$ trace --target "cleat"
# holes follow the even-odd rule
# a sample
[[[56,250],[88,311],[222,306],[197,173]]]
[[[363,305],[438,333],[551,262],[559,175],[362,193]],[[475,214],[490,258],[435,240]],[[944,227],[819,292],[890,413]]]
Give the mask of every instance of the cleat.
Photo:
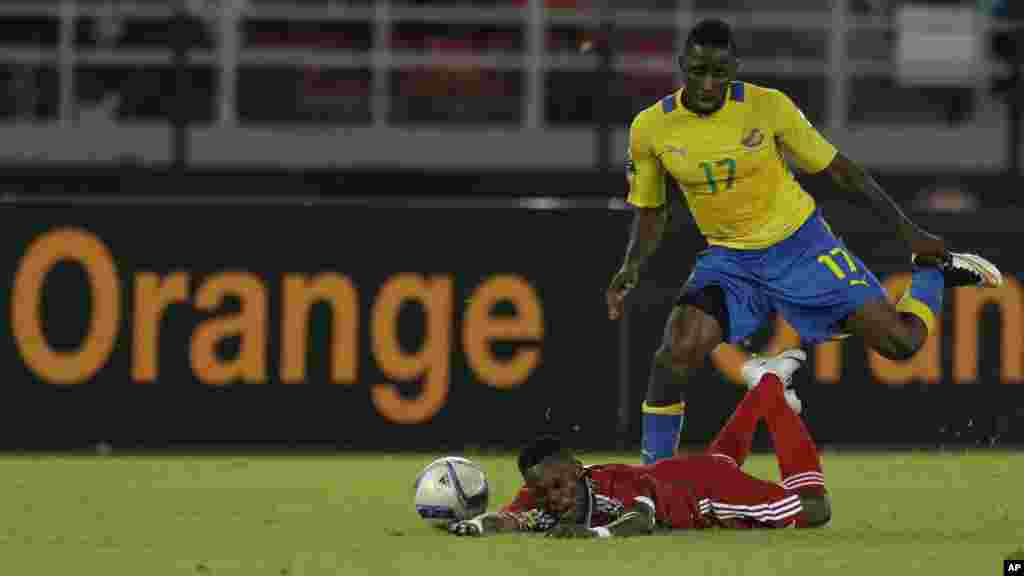
[[[792,376],[807,361],[807,354],[801,349],[789,349],[774,357],[754,357],[745,362],[741,370],[742,375],[749,389],[753,389],[759,382],[765,373],[770,372],[778,376],[783,383],[785,400],[794,412],[798,414],[802,413],[802,402],[791,388],[793,383]]]
[[[912,262],[917,266],[933,266],[938,267],[944,276],[946,288],[965,286],[992,287],[1000,287],[1003,283],[1002,274],[994,264],[982,257],[974,254],[950,252],[941,260],[913,255]]]
[[[760,357],[756,356],[745,362],[741,370],[742,375],[749,389],[755,387],[765,372],[772,372],[780,378],[787,389],[792,386],[792,376],[808,359],[805,351],[798,349],[790,349],[772,357]]]
[[[741,371],[747,387],[753,389],[768,371],[782,379],[782,386],[784,390],[785,402],[799,415],[804,409],[804,404],[797,395],[796,390],[792,389],[793,381],[793,375],[807,360],[807,353],[798,348],[785,350],[781,355],[765,358],[755,357],[743,363]]]

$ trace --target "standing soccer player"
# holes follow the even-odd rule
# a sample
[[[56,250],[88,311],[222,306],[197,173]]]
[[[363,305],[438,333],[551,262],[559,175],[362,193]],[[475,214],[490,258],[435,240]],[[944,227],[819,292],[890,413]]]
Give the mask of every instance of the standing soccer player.
[[[455,535],[475,536],[504,532],[544,532],[553,537],[589,537],[632,536],[652,533],[656,527],[667,529],[818,527],[827,524],[831,517],[831,506],[818,453],[810,435],[788,399],[792,374],[807,359],[804,351],[792,350],[768,360],[751,360],[744,364],[743,377],[751,388],[705,453],[662,460],[652,465],[605,464],[584,467],[556,438],[543,438],[523,448],[517,463],[526,483],[511,503],[499,510],[448,526]],[[750,452],[753,435],[760,420],[764,420],[774,445],[782,479],[781,484],[763,481],[740,470]]]
[[[977,255],[949,252],[943,240],[914,225],[868,173],[840,153],[813,127],[789,97],[782,92],[735,80],[739,64],[730,26],[720,20],[701,21],[690,34],[679,62],[685,76],[685,87],[639,113],[631,123],[628,166],[629,200],[636,212],[625,260],[606,291],[610,319],[619,319],[627,292],[637,284],[641,265],[658,246],[668,215],[664,175],[674,177],[709,248],[701,253],[667,320],[661,345],[655,355],[643,408],[642,460],[648,464],[675,454],[683,418],[682,392],[691,371],[702,366],[707,355],[721,342],[740,343],[777,311],[798,333],[806,346],[847,334],[860,335],[871,349],[891,360],[907,360],[921,348],[941,311],[944,288],[967,285],[998,286],[1003,282],[997,267]],[[784,151],[805,174],[827,172],[839,187],[854,196],[867,199],[878,216],[895,227],[909,246],[914,266],[911,284],[896,305],[889,303],[877,278],[832,233],[811,196],[798,185],[783,156]]]

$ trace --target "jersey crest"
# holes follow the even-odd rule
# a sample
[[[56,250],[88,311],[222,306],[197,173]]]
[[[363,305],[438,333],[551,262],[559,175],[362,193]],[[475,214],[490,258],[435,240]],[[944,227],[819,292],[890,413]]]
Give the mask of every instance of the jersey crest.
[[[759,128],[754,128],[748,135],[741,140],[741,142],[746,148],[751,149],[756,148],[764,142],[764,135]]]

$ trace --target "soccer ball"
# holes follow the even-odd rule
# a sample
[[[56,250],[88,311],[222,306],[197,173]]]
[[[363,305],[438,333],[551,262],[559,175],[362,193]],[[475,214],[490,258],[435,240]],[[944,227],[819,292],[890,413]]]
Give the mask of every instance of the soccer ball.
[[[415,482],[415,508],[420,517],[435,525],[446,525],[450,522],[472,518],[486,511],[489,497],[489,489],[485,474],[476,464],[465,458],[449,456],[437,459],[426,466],[418,475]]]

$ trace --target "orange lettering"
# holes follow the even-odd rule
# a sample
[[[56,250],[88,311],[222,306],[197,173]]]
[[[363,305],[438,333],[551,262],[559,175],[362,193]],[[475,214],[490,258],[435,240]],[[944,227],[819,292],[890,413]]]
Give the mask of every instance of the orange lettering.
[[[263,282],[257,277],[247,273],[220,273],[205,281],[197,292],[195,304],[197,309],[211,311],[219,307],[228,295],[236,295],[240,300],[240,313],[204,321],[194,332],[191,344],[191,362],[193,371],[200,380],[209,384],[225,384],[235,381],[250,383],[261,383],[266,381],[267,340],[266,329],[267,299]],[[235,359],[221,360],[217,352],[217,342],[236,335],[240,337],[240,351]]]
[[[533,289],[528,282],[520,277],[507,275],[490,278],[476,289],[467,308],[463,326],[463,341],[468,364],[484,383],[499,389],[507,389],[522,385],[540,362],[540,346],[521,346],[510,360],[503,361],[495,358],[491,349],[492,342],[500,340],[509,341],[538,341],[543,337],[544,327],[540,303]],[[504,300],[511,301],[516,309],[516,316],[492,316],[491,311],[496,304]]]
[[[973,382],[977,380],[978,356],[978,330],[984,307],[989,304],[997,305],[1000,313],[1001,329],[1001,382],[1006,383],[1020,383],[1024,378],[1024,366],[1022,362],[1022,344],[1024,337],[1021,327],[1022,314],[1024,314],[1024,299],[1021,292],[1021,284],[1012,277],[1006,277],[1003,286],[997,289],[982,289],[971,287],[957,288],[954,292],[954,319],[955,335],[953,355],[954,383]]]
[[[372,310],[372,342],[375,358],[380,369],[388,378],[405,381],[423,378],[420,395],[412,398],[401,396],[393,384],[383,383],[373,387],[371,395],[378,412],[390,420],[398,423],[413,424],[428,421],[443,407],[449,391],[451,322],[452,318],[452,279],[446,276],[427,278],[414,274],[400,274],[389,279],[380,290]],[[423,309],[426,327],[423,343],[415,354],[408,354],[403,351],[398,338],[398,317],[403,304],[410,301],[417,302]]]
[[[331,368],[331,383],[354,383],[357,378],[359,341],[358,336],[359,309],[357,292],[348,278],[331,273],[317,275],[312,281],[303,275],[286,275],[283,285],[284,308],[282,322],[282,346],[281,379],[283,383],[297,383],[305,380],[308,351],[308,324],[311,307],[318,301],[328,302],[333,312],[331,335],[332,344],[330,348]]]
[[[152,382],[158,377],[158,359],[160,347],[160,327],[163,314],[167,306],[173,303],[187,301],[189,277],[187,272],[177,272],[163,279],[154,273],[144,272],[136,277],[134,306],[135,310],[132,348],[133,352],[132,379],[137,382]]]
[[[15,342],[28,368],[41,379],[58,384],[77,384],[91,379],[107,361],[114,347],[120,324],[120,289],[118,275],[110,252],[100,239],[86,231],[73,229],[59,229],[47,233],[34,241],[27,250],[15,275],[11,304],[11,314]],[[52,349],[44,333],[41,300],[45,278],[58,262],[71,261],[81,266],[88,276],[92,300],[92,312],[87,335],[78,349],[70,352],[59,352]]]

